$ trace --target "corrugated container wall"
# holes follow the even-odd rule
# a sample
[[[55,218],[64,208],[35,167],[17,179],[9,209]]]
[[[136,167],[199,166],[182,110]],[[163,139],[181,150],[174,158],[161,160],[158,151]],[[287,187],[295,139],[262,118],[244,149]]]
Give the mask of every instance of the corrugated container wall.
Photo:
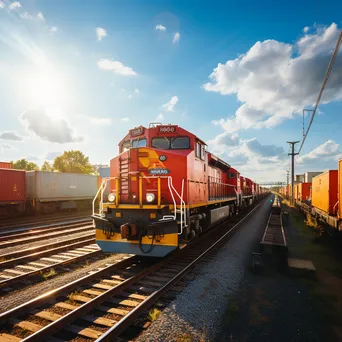
[[[95,197],[98,189],[98,176],[80,174],[36,171],[26,171],[27,189],[27,195],[29,199],[46,200],[67,200],[86,199]]]
[[[307,183],[312,183],[312,178],[316,176],[321,174],[323,172],[306,172],[304,175],[304,182]]]
[[[330,215],[334,215],[337,210],[336,204],[338,199],[338,170],[330,170],[316,176],[312,178],[312,206],[321,210]]]
[[[21,202],[26,200],[25,171],[20,170],[0,169],[0,202]]]
[[[339,203],[338,207],[340,208],[338,210],[339,214],[339,218],[341,218],[342,220],[342,159],[340,159],[338,163],[338,179]]]
[[[299,184],[295,184],[294,187],[294,200],[297,200],[295,201],[299,200],[298,196],[299,194],[299,190],[298,192],[299,188]]]
[[[311,199],[311,187],[312,183],[302,183],[298,185],[299,189],[298,190],[298,200],[302,202],[307,201]]]
[[[12,169],[12,163],[8,162],[0,162],[0,168],[11,169]]]

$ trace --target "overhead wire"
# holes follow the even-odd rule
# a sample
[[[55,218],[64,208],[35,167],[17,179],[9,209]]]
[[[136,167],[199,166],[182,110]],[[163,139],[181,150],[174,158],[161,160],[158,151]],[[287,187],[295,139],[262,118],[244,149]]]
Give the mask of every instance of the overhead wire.
[[[341,45],[342,41],[342,30],[341,30],[338,38],[336,44],[334,52],[332,56],[327,70],[316,101],[308,127],[304,136],[302,142],[298,151],[298,155],[299,154],[303,146],[310,129],[319,104],[325,87],[328,80],[334,63]]]

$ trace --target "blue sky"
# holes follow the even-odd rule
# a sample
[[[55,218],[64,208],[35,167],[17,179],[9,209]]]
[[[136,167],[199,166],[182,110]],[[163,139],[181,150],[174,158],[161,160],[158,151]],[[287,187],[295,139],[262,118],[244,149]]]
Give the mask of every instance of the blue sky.
[[[95,163],[106,163],[117,154],[117,144],[130,128],[158,120],[182,126],[208,142],[209,148],[247,176],[257,180],[284,180],[289,164],[287,140],[300,140],[302,132],[302,108],[312,108],[341,26],[342,3],[337,2],[288,2],[276,5],[272,2],[182,1],[12,1],[0,0],[0,160],[14,160],[25,157],[40,164],[67,149],[80,149]],[[298,172],[336,168],[338,158],[342,157],[341,139],[342,119],[342,60],[340,52],[321,106],[301,154],[298,158]]]

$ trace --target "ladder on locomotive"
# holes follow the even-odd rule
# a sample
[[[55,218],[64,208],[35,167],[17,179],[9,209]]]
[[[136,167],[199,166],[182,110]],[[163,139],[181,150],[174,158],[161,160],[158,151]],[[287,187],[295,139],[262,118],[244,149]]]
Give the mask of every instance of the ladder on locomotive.
[[[121,199],[125,201],[129,199],[129,157],[123,158],[119,157],[119,165],[120,183],[119,181],[120,187],[120,195]]]

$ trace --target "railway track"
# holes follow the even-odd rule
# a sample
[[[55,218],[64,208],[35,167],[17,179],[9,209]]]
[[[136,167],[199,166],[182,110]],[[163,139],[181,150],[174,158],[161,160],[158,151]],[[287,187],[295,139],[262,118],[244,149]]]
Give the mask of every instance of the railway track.
[[[17,233],[12,231],[8,234],[0,234],[0,249],[26,244],[46,239],[50,239],[70,234],[74,234],[89,231],[94,231],[93,225],[91,221],[83,221],[60,226],[49,229],[48,228],[38,229],[38,228],[30,231]]]
[[[6,228],[14,228],[40,224],[39,225],[50,223],[70,220],[79,219],[89,216],[90,216],[90,212],[88,211],[83,211],[81,212],[76,213],[78,214],[64,215],[60,215],[62,214],[45,217],[37,216],[36,216],[28,218],[23,218],[21,219],[19,218],[3,220],[0,224],[0,230],[2,230]]]
[[[86,339],[100,341],[113,341],[138,317],[153,305],[183,278],[195,265],[202,261],[213,252],[234,233],[241,222],[248,218],[257,207],[237,222],[228,231],[226,223],[202,238],[160,261],[153,258],[132,257],[117,264],[109,266],[92,274],[45,294],[0,315],[0,319],[4,324],[0,337],[0,341],[44,341],[53,336],[54,341]]]
[[[94,237],[77,242],[46,250],[41,252],[37,252],[19,257],[13,258],[0,262],[0,289],[18,282],[25,282],[34,276],[39,275],[44,279],[46,272],[57,269],[67,264],[76,263],[86,259],[103,256],[103,254],[99,248],[95,243]],[[49,275],[55,275],[54,273]]]

